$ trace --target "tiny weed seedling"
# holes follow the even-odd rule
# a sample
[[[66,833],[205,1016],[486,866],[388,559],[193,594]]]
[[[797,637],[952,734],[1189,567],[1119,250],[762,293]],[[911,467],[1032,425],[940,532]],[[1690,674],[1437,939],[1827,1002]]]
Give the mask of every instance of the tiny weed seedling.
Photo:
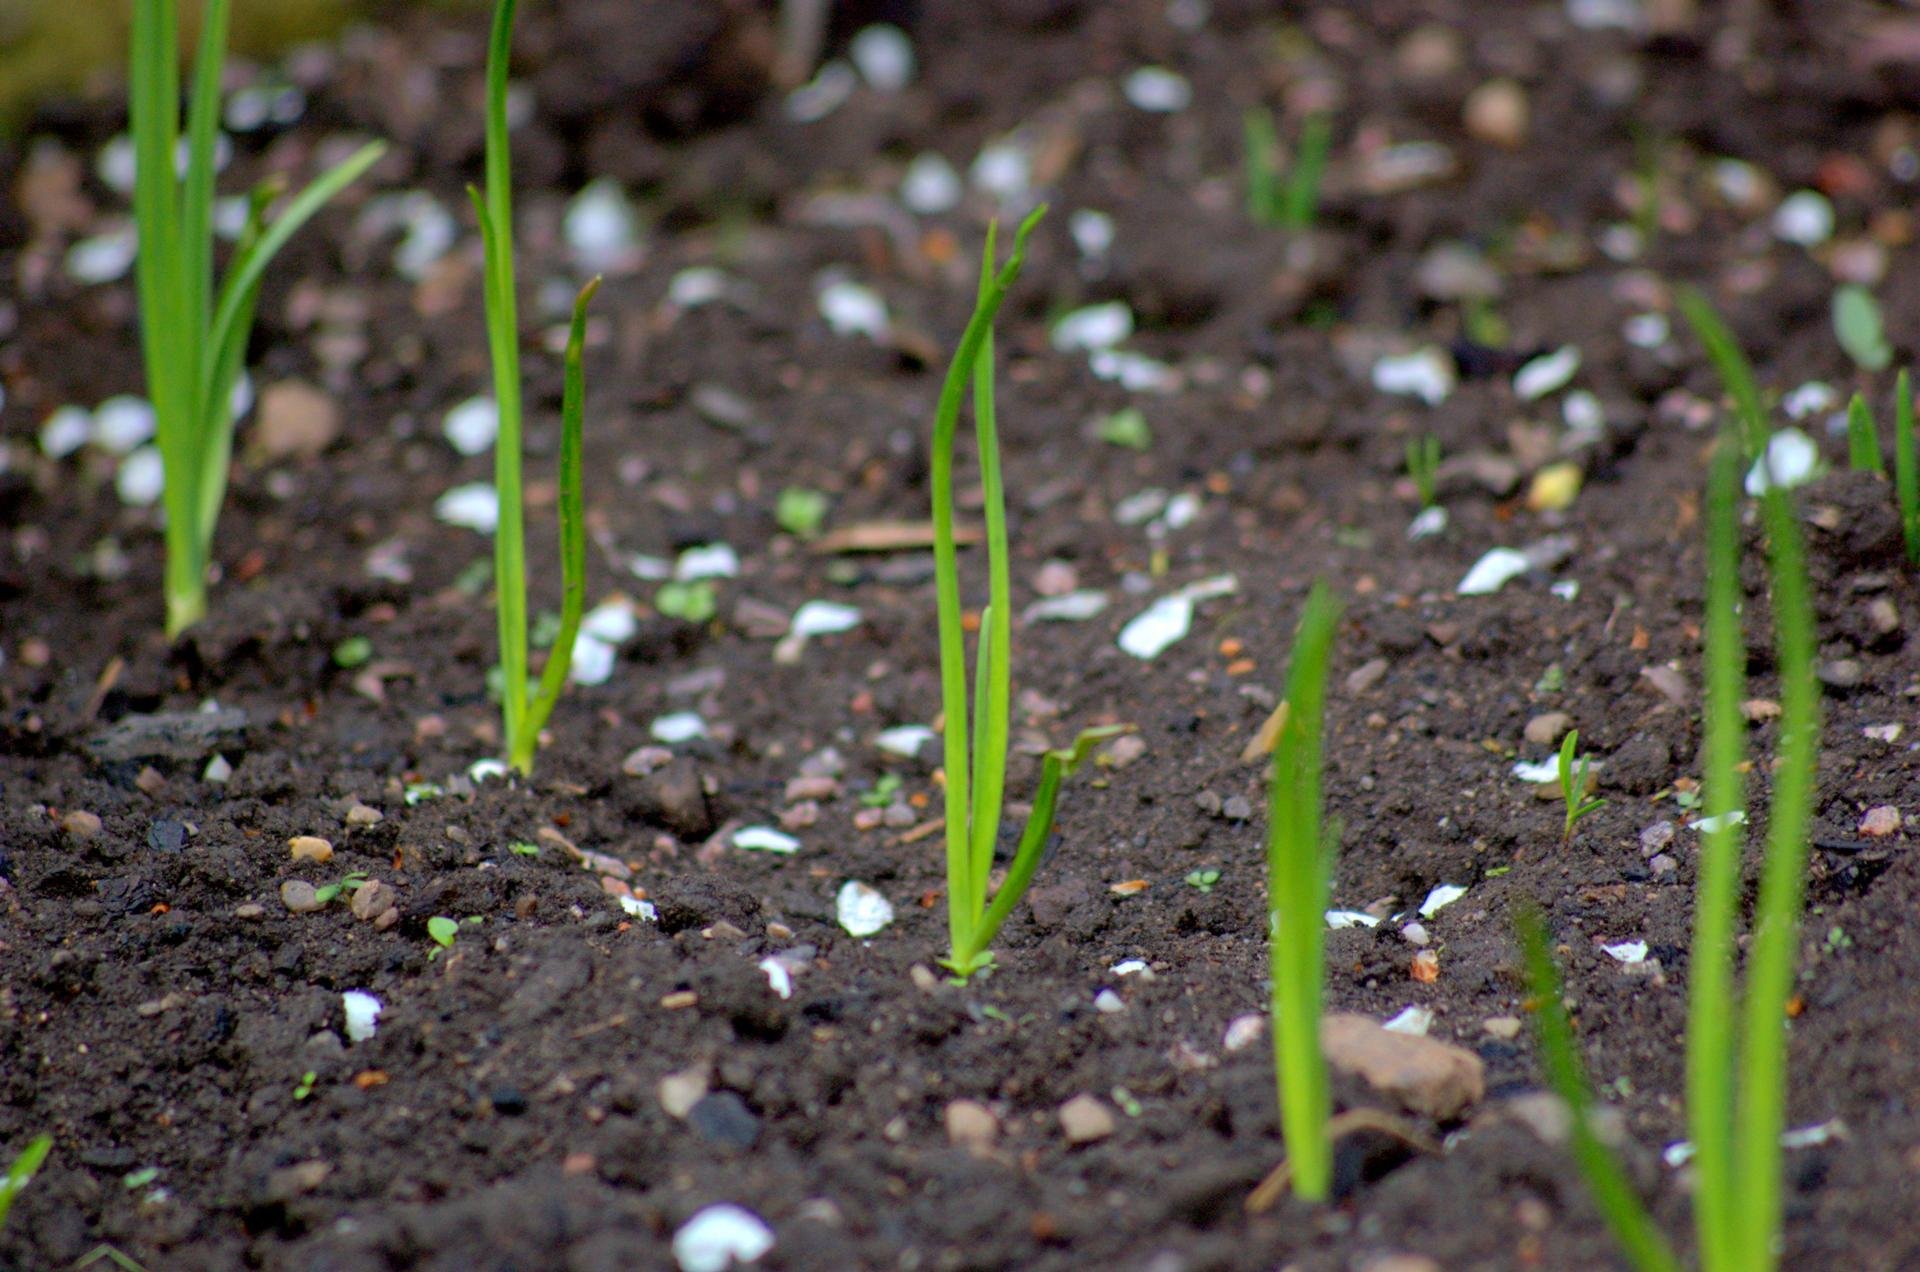
[[[889,772],[884,774],[877,780],[872,788],[860,794],[859,801],[865,808],[885,808],[892,804],[896,796],[903,786],[903,781],[898,774]]]
[[[1562,843],[1570,842],[1577,822],[1606,804],[1606,799],[1586,797],[1591,769],[1590,757],[1577,757],[1578,730],[1570,730],[1563,740],[1558,759],[1558,778],[1563,798],[1565,817]]]
[[[695,625],[707,623],[717,613],[718,601],[713,585],[705,580],[667,582],[655,593],[654,606],[662,615]]]
[[[1847,416],[1847,428],[1849,447],[1849,465],[1852,470],[1872,472],[1885,477],[1886,471],[1877,436],[1877,428],[1871,409],[1863,396],[1856,392],[1850,401]]]
[[[1009,260],[995,271],[995,226],[989,226],[976,305],[948,368],[937,406],[931,460],[937,611],[944,727],[945,824],[950,951],[941,961],[961,983],[992,965],[991,942],[1033,879],[1050,837],[1060,785],[1099,742],[1125,731],[1122,726],[1084,730],[1069,748],[1046,753],[1032,808],[1008,873],[989,903],[987,892],[1002,813],[1011,719],[1011,594],[1009,549],[994,402],[993,321],[1022,266],[1027,239],[1047,209],[1030,213],[1017,230]],[[983,493],[990,600],[980,619],[971,725],[954,519],[955,501],[954,450],[960,412],[970,388]]]
[[[1541,1063],[1550,1086],[1567,1106],[1571,1117],[1571,1143],[1577,1164],[1607,1224],[1639,1272],[1680,1272],[1681,1266],[1660,1230],[1654,1225],[1621,1165],[1593,1129],[1591,1118],[1592,1095],[1588,1076],[1579,1056],[1564,1003],[1562,987],[1543,920],[1532,907],[1523,907],[1516,916],[1516,928],[1522,952]]]
[[[310,1070],[304,1072],[292,1091],[292,1098],[297,1102],[304,1101],[312,1095],[317,1081],[317,1072]]]
[[[781,529],[801,539],[812,539],[818,537],[830,507],[829,497],[822,492],[805,487],[786,487],[780,493],[776,500],[775,519]]]
[[[1893,352],[1885,337],[1880,307],[1871,293],[1859,284],[1844,284],[1836,289],[1832,302],[1832,319],[1836,337],[1843,350],[1863,371],[1876,372],[1885,370],[1892,362]]]
[[[1406,445],[1406,465],[1408,474],[1417,489],[1422,511],[1437,506],[1437,476],[1442,448],[1436,435],[1428,434],[1416,439],[1409,439]]]
[[[315,900],[321,906],[329,905],[343,896],[349,897],[367,882],[368,876],[365,872],[351,872],[334,883],[323,885],[315,889]]]
[[[41,1168],[52,1147],[52,1137],[48,1134],[42,1134],[29,1142],[14,1158],[4,1176],[0,1178],[0,1228],[4,1228],[12,1204]]]
[[[1332,1186],[1332,1151],[1328,1128],[1331,1106],[1330,1084],[1320,1041],[1326,910],[1339,827],[1323,825],[1322,774],[1325,681],[1341,605],[1323,583],[1315,582],[1296,632],[1287,685],[1287,714],[1275,743],[1269,800],[1268,863],[1270,922],[1271,1016],[1281,1120],[1294,1192],[1305,1201],[1325,1200]]]
[[[504,742],[508,767],[522,775],[530,773],[540,734],[565,685],[584,608],[585,582],[585,536],[581,457],[584,405],[583,351],[587,307],[601,280],[590,280],[575,298],[565,354],[558,497],[562,586],[561,622],[537,686],[529,686],[529,643],[522,473],[522,386],[520,370],[507,109],[508,66],[517,0],[499,0],[494,12],[487,67],[484,194],[469,188],[483,237],[485,312],[499,418],[495,450],[495,483],[499,506],[495,544],[495,576]]]
[[[1283,180],[1276,164],[1277,130],[1271,109],[1250,109],[1243,115],[1243,143],[1248,215],[1256,224],[1296,231],[1311,230],[1318,212],[1322,181],[1332,142],[1331,122],[1325,114],[1313,114],[1304,120],[1294,148],[1292,162]]]
[[[1185,875],[1184,882],[1204,894],[1210,893],[1220,881],[1221,873],[1218,869],[1197,869]]]
[[[460,925],[456,919],[442,915],[437,915],[429,918],[426,925],[427,934],[437,947],[427,953],[429,961],[435,960],[441,952],[451,949],[457,936]]]
[[[266,217],[281,191],[271,182],[254,190],[234,254],[217,289],[213,277],[215,167],[230,0],[207,0],[204,10],[186,120],[184,172],[175,160],[182,143],[176,0],[139,0],[134,4],[130,72],[130,114],[136,161],[134,204],[139,246],[136,269],[144,363],[164,476],[166,631],[174,637],[204,617],[213,534],[226,491],[234,430],[233,391],[242,371],[263,271],[294,233],[383,154],[384,143],[368,143],[311,184],[270,221]]]

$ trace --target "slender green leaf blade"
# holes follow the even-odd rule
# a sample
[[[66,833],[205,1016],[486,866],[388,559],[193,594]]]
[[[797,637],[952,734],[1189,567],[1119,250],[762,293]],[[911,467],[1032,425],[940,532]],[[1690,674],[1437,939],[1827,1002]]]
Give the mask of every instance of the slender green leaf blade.
[[[1880,308],[1870,291],[1857,284],[1843,284],[1835,290],[1832,303],[1832,320],[1838,342],[1851,359],[1863,369],[1872,372],[1884,371],[1892,362],[1893,352],[1886,340]]]
[[[0,1176],[0,1227],[4,1227],[12,1205],[20,1193],[31,1181],[41,1168],[52,1147],[52,1135],[42,1134],[34,1139],[15,1157],[4,1176]]]
[[[1849,404],[1847,420],[1850,468],[1855,471],[1869,471],[1885,476],[1886,472],[1877,437],[1877,428],[1870,408],[1863,395],[1855,392]]]
[[[1742,447],[1749,458],[1759,455],[1767,441],[1766,413],[1752,369],[1733,334],[1702,294],[1692,286],[1678,288],[1676,298],[1679,308],[1700,341],[1734,402]]]
[[[1911,563],[1920,563],[1920,458],[1916,457],[1915,412],[1908,371],[1904,369],[1897,376],[1895,394],[1895,487],[1908,558]]]

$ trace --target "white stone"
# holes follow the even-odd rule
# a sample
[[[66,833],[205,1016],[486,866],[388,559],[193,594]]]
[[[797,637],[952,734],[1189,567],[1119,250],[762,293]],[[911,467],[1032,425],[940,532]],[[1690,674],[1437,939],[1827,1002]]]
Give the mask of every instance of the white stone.
[[[1648,945],[1643,939],[1604,945],[1602,951],[1625,965],[1633,965],[1641,963],[1646,959],[1649,949]]]
[[[1123,92],[1129,102],[1139,109],[1154,113],[1175,113],[1185,110],[1192,102],[1192,87],[1185,77],[1163,67],[1148,66],[1137,69],[1128,75],[1123,84]]]
[[[668,713],[657,718],[650,724],[650,734],[655,740],[668,745],[673,745],[707,736],[707,728],[704,720],[698,713],[690,711]]]
[[[133,266],[137,252],[137,233],[130,223],[74,243],[67,253],[65,263],[68,274],[81,284],[96,285],[114,281],[124,277]]]
[[[907,758],[914,758],[934,736],[932,729],[921,725],[905,725],[884,730],[875,737],[875,746],[880,750]]]
[[[1531,567],[1527,556],[1517,550],[1501,547],[1490,550],[1481,557],[1457,585],[1456,592],[1464,596],[1494,594],[1508,582],[1524,573]]]
[[[1021,204],[1029,198],[1032,178],[1032,158],[1025,146],[1012,139],[1001,139],[989,143],[979,152],[969,170],[969,181],[977,188],[995,198],[1003,204]]]
[[[792,91],[785,100],[784,108],[788,118],[797,123],[812,123],[822,120],[846,103],[858,86],[858,75],[845,62],[834,60],[822,65],[811,82]]]
[[[651,901],[629,895],[617,896],[618,904],[627,915],[647,921],[657,921],[657,909]]]
[[[591,181],[570,202],[563,217],[562,232],[576,266],[588,273],[623,272],[637,268],[642,258],[639,217],[620,183],[604,177]]]
[[[163,460],[157,447],[149,445],[136,449],[123,460],[116,475],[116,490],[123,503],[136,507],[150,506],[160,498],[164,488],[165,477]]]
[[[372,994],[362,990],[351,990],[341,994],[346,1036],[350,1042],[359,1043],[373,1037],[377,1029],[378,1020],[384,1009],[380,1000]]]
[[[1229,1052],[1237,1052],[1259,1040],[1266,1032],[1268,1022],[1264,1014],[1248,1013],[1236,1017],[1230,1021],[1223,1035],[1223,1048]]]
[[[154,409],[145,399],[130,395],[118,395],[100,403],[95,409],[92,420],[92,437],[95,443],[114,454],[126,455],[156,436],[156,415]]]
[[[1647,312],[1630,317],[1622,324],[1622,334],[1628,343],[1642,349],[1655,349],[1664,345],[1670,337],[1670,324],[1665,315],[1655,312]]]
[[[1467,888],[1459,885],[1443,884],[1432,889],[1419,909],[1418,914],[1424,918],[1431,918],[1441,910],[1467,894]]]
[[[607,683],[611,678],[617,663],[617,647],[595,635],[583,630],[576,634],[569,666],[568,677],[572,683],[585,686],[595,686]]]
[[[1452,358],[1440,348],[1428,346],[1408,354],[1383,357],[1376,362],[1372,370],[1372,383],[1376,390],[1393,395],[1417,398],[1429,406],[1437,406],[1449,398],[1457,383],[1457,372]]]
[[[1096,378],[1115,383],[1132,392],[1172,393],[1178,390],[1183,382],[1180,373],[1165,363],[1137,352],[1115,349],[1097,349],[1092,352],[1089,361],[1089,369]]]
[[[1080,590],[1060,596],[1044,598],[1029,605],[1023,612],[1023,621],[1030,623],[1046,621],[1084,621],[1096,616],[1107,608],[1109,601],[1106,593],[1096,590]]]
[[[498,405],[491,396],[477,395],[458,404],[447,412],[443,426],[443,435],[455,451],[469,457],[481,455],[492,448],[498,435],[499,419]]]
[[[791,855],[797,852],[802,845],[796,837],[767,825],[754,825],[741,828],[733,833],[732,842],[735,847],[743,850],[772,852],[777,855]]]
[[[437,499],[434,506],[436,518],[446,524],[468,528],[482,534],[492,534],[498,525],[499,505],[497,493],[492,483],[476,482],[453,487]]]
[[[1430,1029],[1435,1015],[1430,1009],[1419,1006],[1408,1006],[1385,1023],[1383,1028],[1391,1032],[1412,1036],[1426,1037]]]
[[[766,1223],[750,1211],[731,1203],[706,1206],[690,1218],[675,1234],[671,1246],[681,1272],[724,1272],[738,1264],[754,1263],[774,1246],[774,1233]]]
[[[582,619],[580,631],[612,645],[618,646],[633,638],[638,632],[638,621],[630,604],[624,600],[610,600],[586,612]]]
[[[814,600],[805,603],[795,612],[790,622],[789,633],[802,637],[808,637],[845,632],[858,626],[862,620],[861,611],[855,607],[833,602]]]
[[[1512,775],[1521,781],[1534,784],[1557,783],[1560,776],[1560,768],[1558,756],[1548,760],[1537,762],[1522,761],[1515,763],[1512,769]]]
[[[882,93],[896,93],[912,82],[915,71],[915,54],[911,41],[901,29],[890,24],[880,23],[865,27],[855,34],[849,45],[849,55],[861,76],[875,90]]]
[[[1530,360],[1517,371],[1513,380],[1514,393],[1523,401],[1533,401],[1552,393],[1568,384],[1581,365],[1581,353],[1576,345],[1565,345],[1551,353]]]
[[[1111,249],[1115,236],[1114,220],[1108,214],[1094,209],[1078,209],[1070,215],[1068,223],[1069,232],[1081,254],[1089,259],[1103,256]]]
[[[728,276],[718,268],[707,266],[696,266],[679,270],[668,283],[667,298],[669,303],[682,310],[692,309],[725,298],[730,286]]]
[[[836,916],[841,926],[856,938],[872,936],[890,924],[894,918],[894,909],[890,902],[877,890],[862,882],[849,880],[841,888],[836,897]]]
[[[1779,205],[1771,222],[1774,235],[1783,241],[1806,247],[1812,247],[1826,242],[1834,232],[1835,216],[1832,204],[1824,195],[1812,190],[1800,190],[1788,196]]]
[[[1790,489],[1809,483],[1821,474],[1822,467],[1817,446],[1807,434],[1797,428],[1784,428],[1772,435],[1762,458],[1756,460],[1745,479],[1745,489],[1750,496],[1759,496],[1773,486]]]
[[[1142,660],[1151,660],[1189,634],[1194,614],[1194,603],[1187,595],[1177,593],[1157,600],[1145,611],[1128,622],[1119,634],[1118,643],[1122,650]]]
[[[1356,927],[1372,928],[1379,924],[1380,918],[1362,911],[1334,909],[1324,912],[1325,922],[1330,929],[1342,929]]]
[[[679,555],[674,568],[674,578],[681,582],[692,582],[707,579],[727,579],[737,577],[739,570],[739,559],[735,550],[727,543],[712,543],[688,548]]]
[[[1094,996],[1093,1003],[1095,1010],[1103,1014],[1116,1014],[1122,1012],[1126,1009],[1126,1003],[1112,990],[1104,987]]]
[[[1449,523],[1449,515],[1445,507],[1435,504],[1424,509],[1408,524],[1407,539],[1416,541],[1436,536],[1444,532]]]
[[[916,214],[935,215],[949,211],[960,203],[964,188],[959,173],[937,152],[923,152],[911,161],[904,172],[900,188],[900,197],[903,205]]]
[[[51,459],[62,459],[76,452],[88,443],[92,436],[93,424],[91,414],[79,406],[67,405],[56,409],[43,423],[39,435],[39,443],[43,453]]]
[[[792,998],[793,988],[790,968],[777,957],[770,956],[759,961],[756,966],[767,977],[771,990],[783,1000]]]
[[[399,195],[398,215],[404,234],[392,257],[396,272],[409,281],[420,281],[458,241],[458,227],[452,215],[430,195],[421,190]]]
[[[822,287],[816,296],[819,311],[833,333],[842,336],[864,335],[877,343],[885,343],[890,333],[888,311],[883,299],[872,289],[847,280],[834,280]]]
[[[1735,809],[1723,814],[1702,818],[1692,823],[1692,829],[1704,834],[1714,833],[1721,830],[1744,824],[1747,819],[1744,811]]]
[[[1068,312],[1055,323],[1051,335],[1052,347],[1061,352],[1088,351],[1110,348],[1125,341],[1134,331],[1134,318],[1130,308],[1123,300],[1087,306]]]

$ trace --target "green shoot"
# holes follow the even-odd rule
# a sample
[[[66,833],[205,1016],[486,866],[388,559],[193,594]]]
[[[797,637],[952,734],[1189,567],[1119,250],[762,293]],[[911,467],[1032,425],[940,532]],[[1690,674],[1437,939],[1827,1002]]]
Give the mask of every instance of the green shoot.
[[[777,498],[775,514],[776,521],[781,529],[801,539],[812,539],[818,537],[830,507],[828,495],[808,487],[785,487]]]
[[[1296,231],[1311,230],[1319,207],[1321,186],[1332,140],[1331,122],[1325,114],[1310,115],[1302,124],[1291,165],[1283,182],[1276,165],[1277,133],[1273,113],[1266,109],[1249,109],[1243,116],[1243,143],[1248,215],[1256,224]]]
[[[1437,436],[1428,434],[1416,439],[1408,439],[1406,446],[1406,463],[1407,471],[1417,490],[1422,511],[1437,506],[1437,475],[1442,447]]]
[[[1652,1221],[1624,1169],[1593,1129],[1591,1086],[1565,1008],[1561,983],[1542,917],[1531,907],[1521,907],[1516,916],[1516,928],[1523,956],[1541,1062],[1550,1087],[1568,1107],[1571,1117],[1571,1138],[1575,1160],[1608,1226],[1639,1272],[1678,1272],[1681,1266],[1665,1238]]]
[[[1734,415],[1743,452],[1750,457],[1760,455],[1767,441],[1765,411],[1751,367],[1732,333],[1702,294],[1692,286],[1683,286],[1676,291],[1676,302],[1702,345],[1734,403]]]
[[[1331,1112],[1330,1084],[1320,1043],[1325,919],[1339,828],[1323,826],[1322,775],[1325,681],[1341,604],[1321,581],[1311,590],[1296,633],[1287,683],[1287,713],[1275,745],[1269,800],[1268,859],[1270,923],[1271,1013],[1281,1119],[1295,1193],[1306,1201],[1325,1200],[1332,1186],[1332,1147],[1327,1125]]]
[[[1847,419],[1849,450],[1849,463],[1852,470],[1873,472],[1885,477],[1886,471],[1877,438],[1877,428],[1869,406],[1861,394],[1855,393],[1849,404]]]
[[[1182,881],[1203,894],[1210,894],[1220,881],[1221,873],[1218,869],[1210,868],[1191,870]]]
[[[442,914],[428,918],[426,929],[430,938],[442,949],[451,948],[457,935],[459,927],[458,921]]]
[[[317,1071],[309,1070],[304,1072],[292,1091],[292,1098],[297,1102],[304,1101],[312,1096],[317,1080]]]
[[[991,942],[1032,880],[1051,834],[1059,787],[1097,743],[1126,730],[1117,726],[1083,731],[1069,748],[1047,752],[1029,817],[1009,871],[989,904],[987,890],[1002,812],[1011,718],[1011,593],[1009,551],[994,404],[993,320],[1022,267],[1026,241],[1046,210],[1043,205],[1020,224],[1008,261],[995,271],[995,226],[989,226],[976,306],[946,373],[936,412],[931,464],[938,625],[944,731],[945,816],[950,952],[941,962],[962,982],[992,965]],[[989,571],[989,604],[981,615],[970,729],[954,509],[954,451],[960,410],[971,388],[983,496]]]
[[[266,214],[281,192],[275,181],[256,188],[236,250],[217,289],[213,277],[213,214],[220,93],[231,0],[207,0],[187,112],[185,173],[175,167],[182,136],[176,0],[135,0],[132,31],[130,79],[131,125],[136,157],[134,205],[138,231],[137,281],[144,362],[164,474],[166,631],[173,638],[205,616],[213,534],[226,491],[234,431],[233,392],[243,367],[264,269],[295,232],[384,153],[384,143],[371,142],[314,181],[269,222]]]
[[[1723,441],[1709,492],[1709,574],[1707,628],[1706,789],[1711,828],[1703,840],[1690,991],[1689,1118],[1701,1167],[1696,1223],[1706,1272],[1769,1272],[1778,1265],[1777,1245],[1782,1214],[1780,1137],[1785,1124],[1787,1002],[1791,994],[1803,903],[1810,819],[1821,726],[1820,695],[1815,675],[1816,627],[1799,524],[1787,493],[1771,483],[1760,499],[1768,549],[1781,706],[1768,831],[1739,1022],[1740,1059],[1735,1063],[1732,974],[1742,806],[1740,699],[1744,692],[1737,530],[1738,470],[1732,444]],[[1737,427],[1744,438],[1764,437],[1767,426],[1743,356],[1729,337],[1716,361],[1734,393]]]
[[[1908,558],[1911,563],[1920,564],[1920,461],[1916,457],[1914,406],[1908,372],[1904,369],[1898,374],[1895,391],[1895,488]]]
[[[29,1142],[13,1160],[4,1176],[0,1176],[0,1229],[4,1226],[12,1205],[19,1194],[39,1171],[52,1147],[52,1137],[48,1134],[42,1134]]]
[[[1871,293],[1859,284],[1843,284],[1835,290],[1832,302],[1832,320],[1837,339],[1842,348],[1863,371],[1876,372],[1885,370],[1892,362],[1893,352],[1886,340],[1880,307]]]
[[[530,773],[541,732],[565,685],[585,604],[585,534],[581,460],[584,402],[583,350],[587,307],[601,280],[590,280],[575,299],[565,356],[559,479],[560,552],[562,572],[562,620],[537,686],[530,689],[528,669],[528,621],[522,474],[522,399],[514,264],[510,161],[506,103],[513,23],[517,0],[497,0],[488,55],[485,142],[485,194],[469,189],[483,236],[485,309],[499,422],[495,451],[495,483],[499,506],[495,545],[496,604],[502,687],[503,732],[508,766],[522,775]]]
[[[1558,778],[1562,793],[1565,812],[1563,843],[1570,842],[1577,822],[1603,806],[1607,800],[1587,797],[1591,766],[1590,757],[1577,757],[1578,729],[1570,730],[1563,740],[1558,759]]]

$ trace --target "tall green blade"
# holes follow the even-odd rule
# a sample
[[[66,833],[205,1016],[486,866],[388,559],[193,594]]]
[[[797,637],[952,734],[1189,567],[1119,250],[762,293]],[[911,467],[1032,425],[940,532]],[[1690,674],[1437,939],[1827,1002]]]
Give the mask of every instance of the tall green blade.
[[[207,0],[204,9],[188,114],[188,164],[180,195],[182,268],[187,294],[182,304],[198,331],[208,330],[212,289],[212,226],[216,173],[216,147],[220,114],[220,91],[229,27],[230,0]],[[202,427],[206,421],[202,406]]]
[[[1291,230],[1304,231],[1312,228],[1318,212],[1322,182],[1331,147],[1332,133],[1331,120],[1324,114],[1314,114],[1303,121],[1291,168],[1287,176],[1279,218],[1282,225]]]
[[[1250,221],[1257,225],[1272,225],[1278,223],[1280,212],[1280,189],[1274,154],[1277,138],[1272,110],[1263,108],[1249,108],[1242,115],[1243,160],[1246,188],[1246,210]]]
[[[1759,455],[1767,442],[1765,412],[1751,367],[1733,334],[1702,294],[1692,286],[1683,286],[1675,293],[1678,306],[1700,341],[1734,402],[1742,447],[1749,458]]]
[[[1562,987],[1542,918],[1530,907],[1523,907],[1515,917],[1530,992],[1536,1004],[1534,1018],[1542,1065],[1550,1086],[1570,1108],[1573,1153],[1603,1218],[1639,1272],[1679,1272],[1681,1266],[1665,1238],[1652,1221],[1622,1167],[1592,1129],[1590,1087],[1564,1007]]]
[[[982,338],[974,368],[972,400],[982,484],[989,576],[989,603],[982,615],[976,667],[976,709],[973,719],[972,810],[970,832],[974,899],[983,901],[993,859],[1003,800],[1010,727],[1011,598],[1009,552],[995,403],[994,337],[990,327]],[[994,231],[988,231],[981,275],[982,301],[993,273]]]
[[[1914,404],[1907,370],[1903,369],[1897,376],[1895,395],[1895,479],[1897,499],[1909,562],[1920,563],[1920,460],[1916,459]]]
[[[1333,853],[1338,846],[1322,836],[1322,779],[1325,682],[1341,605],[1324,583],[1315,581],[1296,632],[1287,687],[1287,715],[1276,742],[1270,783],[1268,852],[1271,994],[1277,1090],[1294,1191],[1306,1201],[1324,1200],[1331,1190],[1332,1156],[1327,1124],[1331,1111],[1330,1086],[1319,1038],[1324,956],[1324,909]]]
[[[1709,827],[1701,840],[1690,968],[1687,1059],[1687,1115],[1696,1155],[1695,1224],[1703,1266],[1711,1272],[1729,1272],[1739,1266],[1737,1219],[1739,1163],[1734,1156],[1734,1017],[1733,950],[1742,832],[1736,820],[1744,811],[1744,784],[1740,771],[1745,743],[1740,704],[1745,696],[1745,649],[1741,631],[1738,510],[1741,459],[1737,439],[1727,434],[1716,449],[1707,494],[1707,587],[1705,627],[1704,785]]]
[[[509,758],[511,766],[523,772],[530,771],[538,738],[565,685],[584,610],[586,547],[583,482],[584,382],[583,358],[587,309],[602,280],[597,277],[589,281],[575,299],[565,355],[558,507],[563,594],[561,625],[542,675],[525,727],[524,751]]]
[[[1821,729],[1819,689],[1815,674],[1816,627],[1801,535],[1788,493],[1772,485],[1761,499],[1767,531],[1781,703],[1778,743],[1765,858],[1748,969],[1738,1107],[1736,1155],[1743,1171],[1738,1191],[1743,1243],[1739,1268],[1760,1272],[1776,1267],[1782,1204],[1780,1135],[1785,1128],[1787,1009],[1797,959],[1811,811]]]
[[[1871,471],[1885,476],[1886,470],[1877,439],[1877,430],[1871,410],[1863,395],[1855,392],[1849,404],[1847,420],[1849,447],[1849,467],[1855,471]]]

